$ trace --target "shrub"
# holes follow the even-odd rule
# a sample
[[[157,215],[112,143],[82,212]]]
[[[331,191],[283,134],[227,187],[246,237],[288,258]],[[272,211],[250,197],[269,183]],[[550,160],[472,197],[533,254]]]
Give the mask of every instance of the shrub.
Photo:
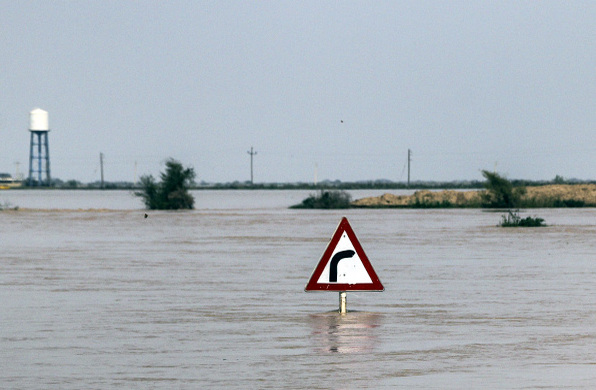
[[[75,180],[68,180],[65,184],[64,182],[63,188],[74,189],[78,188],[82,185],[81,184],[79,181]]]
[[[166,171],[161,173],[161,182],[157,183],[152,175],[146,176],[142,176],[140,180],[141,190],[136,192],[135,195],[143,198],[143,201],[148,209],[168,209],[172,210],[181,209],[192,209],[194,206],[194,197],[187,191],[194,181],[195,173],[192,168],[184,168],[181,163],[173,159],[169,159],[166,163]]]
[[[18,207],[13,206],[8,202],[2,202],[4,203],[0,203],[0,211],[7,210],[18,210]]]
[[[303,200],[301,204],[292,206],[291,208],[310,209],[346,209],[351,207],[351,195],[343,190],[335,190],[331,191],[327,190],[323,190],[317,195],[311,195],[307,198]]]
[[[502,215],[500,226],[503,227],[539,227],[546,226],[544,223],[544,219],[536,217],[531,217],[521,218],[519,215],[519,211],[513,211],[509,210],[507,215]]]

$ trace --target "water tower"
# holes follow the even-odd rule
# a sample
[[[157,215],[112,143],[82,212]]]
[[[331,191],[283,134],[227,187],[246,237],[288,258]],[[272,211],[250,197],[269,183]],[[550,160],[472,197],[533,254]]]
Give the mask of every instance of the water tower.
[[[29,186],[50,186],[51,181],[50,170],[48,135],[49,131],[48,112],[38,108],[30,111],[30,123],[29,130],[31,135],[30,142],[30,154],[29,175],[28,182]],[[43,174],[45,171],[45,180],[43,180]]]

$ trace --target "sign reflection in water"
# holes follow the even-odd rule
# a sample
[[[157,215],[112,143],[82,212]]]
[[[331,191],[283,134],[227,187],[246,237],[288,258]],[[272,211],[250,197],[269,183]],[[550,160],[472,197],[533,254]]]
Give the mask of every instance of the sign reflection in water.
[[[383,318],[383,314],[379,313],[359,312],[350,312],[346,315],[342,315],[336,312],[328,312],[330,313],[315,314],[309,315],[309,321],[312,327],[312,338],[314,350],[318,352],[347,353],[373,353],[378,343],[378,336]]]

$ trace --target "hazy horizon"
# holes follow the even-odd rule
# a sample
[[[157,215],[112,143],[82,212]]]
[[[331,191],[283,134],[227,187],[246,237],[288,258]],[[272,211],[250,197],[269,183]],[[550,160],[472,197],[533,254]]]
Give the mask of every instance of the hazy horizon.
[[[16,164],[26,177],[29,166],[29,111],[38,107],[49,112],[51,176],[86,183],[100,180],[99,154],[103,152],[105,181],[133,181],[146,174],[159,175],[167,158],[174,158],[197,171],[197,182],[221,183],[250,180],[250,157],[247,152],[254,146],[254,179],[255,183],[288,182],[389,180],[397,182],[407,181],[407,149],[412,149],[411,181],[482,180],[481,169],[496,171],[511,179],[552,180],[557,174],[567,179],[594,180],[596,163],[596,73],[596,2],[465,1],[283,2],[140,1],[136,2],[0,1],[0,84],[2,88],[0,111],[0,171],[15,174]]]

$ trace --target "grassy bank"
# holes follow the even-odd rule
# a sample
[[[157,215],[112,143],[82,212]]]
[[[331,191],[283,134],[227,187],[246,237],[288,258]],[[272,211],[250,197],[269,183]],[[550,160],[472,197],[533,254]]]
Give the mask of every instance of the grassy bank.
[[[487,201],[489,190],[476,190],[462,191],[448,190],[438,191],[420,190],[411,195],[395,195],[388,193],[378,197],[372,197],[355,200],[351,205],[358,208],[494,208]],[[575,185],[550,185],[534,187],[518,187],[525,189],[519,192],[519,197],[511,207],[518,208],[553,208],[576,207],[596,207],[596,184],[577,184]]]

